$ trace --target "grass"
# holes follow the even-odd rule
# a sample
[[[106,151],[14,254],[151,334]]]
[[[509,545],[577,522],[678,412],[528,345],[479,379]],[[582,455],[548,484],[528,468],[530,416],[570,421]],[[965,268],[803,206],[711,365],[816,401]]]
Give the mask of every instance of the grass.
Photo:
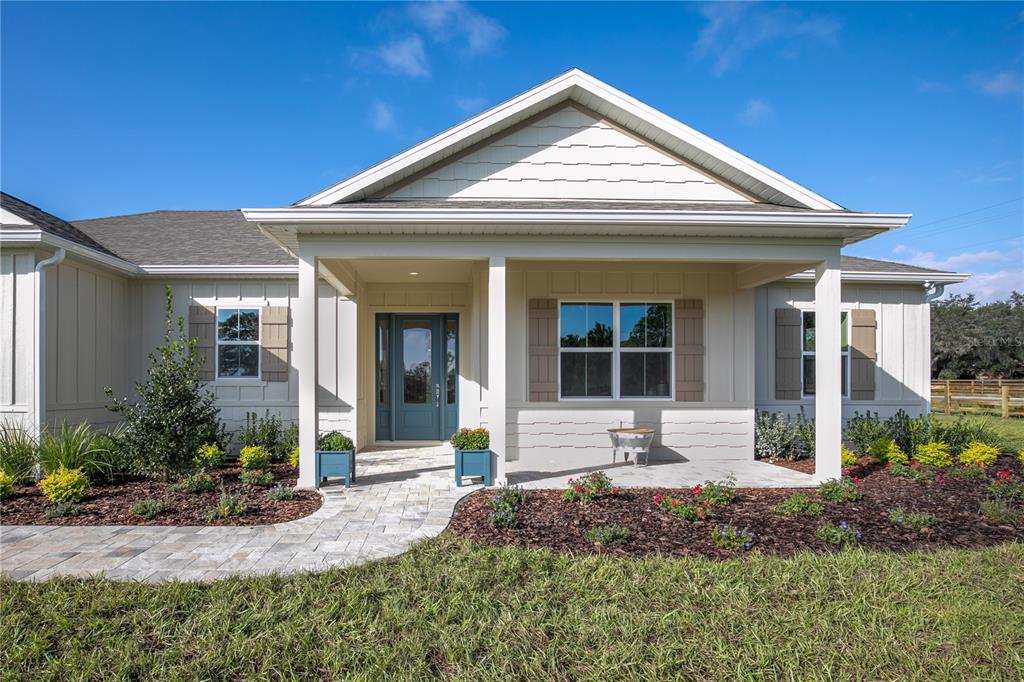
[[[997,433],[1002,441],[1001,445],[1004,452],[1017,453],[1024,449],[1024,418],[1015,417],[1005,418],[993,416],[963,415],[968,421],[983,421]],[[939,423],[946,424],[956,421],[961,415],[946,415],[933,413],[934,420]]]
[[[56,579],[42,584],[0,582],[0,670],[13,679],[294,679],[419,679],[434,677],[481,680],[772,679],[1021,679],[1024,675],[1024,543],[973,551],[894,554],[848,551],[783,559],[750,555],[724,563],[698,559],[615,559],[602,556],[558,556],[545,551],[485,548],[445,536],[424,542],[397,559],[306,576],[234,578],[208,584],[181,583],[158,586],[91,580]]]

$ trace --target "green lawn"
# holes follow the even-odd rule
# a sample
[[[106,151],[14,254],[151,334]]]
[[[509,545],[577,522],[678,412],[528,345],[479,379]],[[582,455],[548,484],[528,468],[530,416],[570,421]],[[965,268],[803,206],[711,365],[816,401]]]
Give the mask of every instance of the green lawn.
[[[970,421],[980,421],[991,427],[1003,440],[1002,446],[1005,451],[1017,453],[1024,449],[1024,418],[1015,417],[1005,418],[989,416],[965,415],[961,417]],[[956,420],[962,416],[958,415],[948,415],[932,414],[935,421],[942,423],[948,423]]]
[[[729,562],[660,559],[628,560],[553,555],[547,552],[484,548],[444,536],[425,542],[395,560],[314,575],[237,579],[208,584],[144,585],[62,579],[39,585],[0,582],[0,677],[18,679],[160,678],[165,679],[420,679],[440,676],[475,680],[542,679],[1024,679],[1024,545],[1016,544],[982,550],[898,555],[854,551],[833,555],[803,555],[789,559],[750,557]]]

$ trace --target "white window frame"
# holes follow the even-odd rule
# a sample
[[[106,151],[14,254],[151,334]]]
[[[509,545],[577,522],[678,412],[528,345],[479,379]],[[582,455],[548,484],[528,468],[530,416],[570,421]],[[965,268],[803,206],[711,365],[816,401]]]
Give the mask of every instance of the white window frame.
[[[558,346],[557,367],[557,401],[562,402],[589,402],[614,400],[619,401],[675,401],[675,379],[676,365],[675,350],[676,338],[674,301],[653,299],[631,300],[601,300],[597,298],[581,298],[579,299],[559,299],[557,303],[558,309],[557,341]],[[611,347],[599,348],[561,348],[562,326],[561,307],[563,303],[568,304],[612,304],[612,324],[613,343]],[[561,356],[562,352],[577,353],[612,353],[612,396],[562,396]],[[631,352],[663,352],[670,356],[669,394],[665,396],[621,396],[620,373],[620,362],[621,354]],[[620,344],[620,309],[623,304],[669,305],[670,339],[669,347],[663,348],[633,347],[622,348]]]
[[[249,382],[262,380],[262,353],[259,349],[261,344],[262,306],[246,305],[225,305],[215,307],[215,381],[228,382],[240,381]],[[252,345],[258,347],[257,358],[257,371],[255,376],[220,376],[220,355],[219,350],[222,345]],[[257,337],[256,341],[242,340],[221,340],[219,336],[219,314],[222,310],[231,310],[235,311],[250,310],[255,310],[257,314],[257,324],[256,329]]]
[[[817,380],[815,384],[815,393],[804,393],[806,383],[804,379],[805,360],[806,356],[816,356],[816,351],[808,351],[804,349],[805,333],[805,314],[810,313],[816,315],[816,309],[800,309],[800,342],[801,350],[800,373],[800,387],[802,399],[814,399],[816,395]],[[846,358],[845,369],[845,390],[841,397],[848,400],[851,388],[851,376],[850,345],[852,341],[851,328],[852,311],[843,309],[839,312],[842,320],[842,315],[846,316],[846,327],[847,345],[845,351],[840,346],[840,356]]]

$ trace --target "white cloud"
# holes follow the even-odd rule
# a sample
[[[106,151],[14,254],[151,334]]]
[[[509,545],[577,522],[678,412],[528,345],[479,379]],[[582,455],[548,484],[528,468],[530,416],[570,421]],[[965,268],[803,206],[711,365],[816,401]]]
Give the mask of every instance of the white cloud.
[[[708,23],[700,33],[694,48],[698,57],[712,59],[712,72],[718,77],[737,66],[748,52],[773,43],[781,44],[787,54],[791,56],[807,41],[834,43],[842,27],[840,22],[832,17],[821,15],[811,15],[784,5],[759,5],[751,3],[723,3],[704,3],[699,10]]]
[[[388,130],[394,128],[396,122],[394,113],[391,107],[384,102],[377,100],[372,107],[370,121],[373,128],[377,130]]]
[[[1024,292],[1024,268],[1001,270],[996,272],[975,274],[966,282],[960,284],[948,285],[946,290],[947,294],[958,294],[965,295],[972,292],[982,304],[983,303],[1007,299],[1013,291]]]
[[[1012,70],[1008,70],[991,75],[975,75],[972,79],[973,84],[981,91],[986,94],[997,97],[1018,93],[1024,91],[1024,84],[1021,79],[1020,74]]]
[[[1012,262],[1021,263],[1024,254],[1019,243],[1011,242],[1007,248],[1002,250],[986,250],[964,253],[940,259],[931,251],[922,251],[907,245],[898,245],[893,249],[893,253],[902,256],[905,262],[922,267],[946,271],[956,271],[973,267]]]
[[[460,97],[456,96],[454,100],[457,107],[465,113],[474,114],[481,112],[485,108],[486,100],[484,97]]]
[[[1019,174],[1018,167],[1021,161],[1014,159],[996,163],[984,168],[967,169],[958,171],[955,175],[962,181],[970,184],[983,185],[999,184],[1016,180]]]
[[[494,50],[507,36],[507,29],[498,21],[484,15],[462,2],[454,1],[411,3],[407,8],[408,15],[413,24],[426,31],[435,42],[446,43],[454,41],[462,43],[466,52],[471,55],[483,54]]]
[[[774,116],[774,109],[763,99],[756,98],[748,100],[745,106],[737,115],[737,120],[744,125],[755,125]]]
[[[430,69],[422,40],[419,35],[414,34],[405,38],[392,41],[375,48],[372,53],[384,70],[393,73],[415,77],[429,77]]]

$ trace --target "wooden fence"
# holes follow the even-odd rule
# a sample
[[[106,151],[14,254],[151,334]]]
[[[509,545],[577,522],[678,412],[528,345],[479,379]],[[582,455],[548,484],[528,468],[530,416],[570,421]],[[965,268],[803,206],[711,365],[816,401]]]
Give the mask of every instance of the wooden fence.
[[[996,413],[1005,418],[1012,416],[1024,416],[1024,380],[933,380],[931,384],[932,411],[948,414],[967,413]]]

